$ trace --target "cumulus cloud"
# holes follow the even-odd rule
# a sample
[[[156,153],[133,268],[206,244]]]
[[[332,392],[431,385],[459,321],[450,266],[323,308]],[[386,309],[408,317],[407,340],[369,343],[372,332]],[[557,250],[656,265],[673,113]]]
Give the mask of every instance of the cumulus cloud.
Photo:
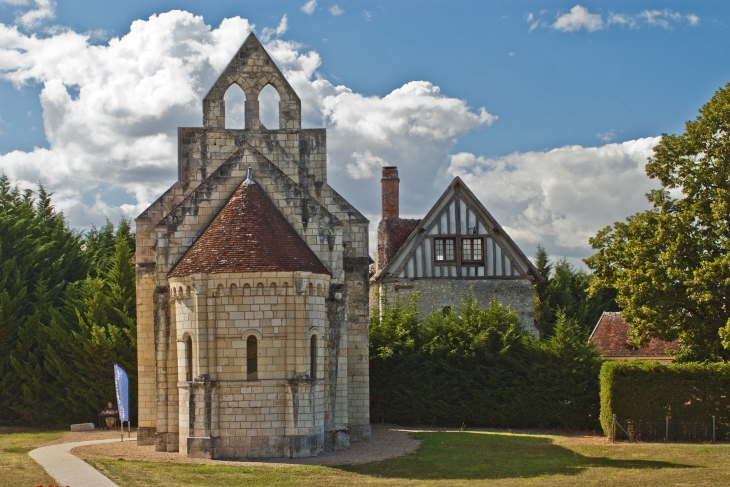
[[[532,31],[539,26],[548,27],[563,32],[574,32],[584,29],[589,32],[604,30],[613,25],[632,28],[638,28],[642,25],[670,29],[679,24],[685,23],[690,26],[698,26],[701,20],[695,13],[684,14],[666,9],[662,10],[645,10],[635,15],[623,13],[609,12],[605,17],[600,13],[592,13],[577,3],[569,12],[559,14],[552,24],[538,20],[533,13],[529,13],[526,19],[530,26],[528,31]],[[549,14],[549,11],[541,11],[540,15]]]
[[[329,10],[332,15],[337,16],[338,16],[344,13],[344,10],[340,8],[337,4],[334,4]]]
[[[301,11],[309,15],[312,15],[317,5],[317,0],[308,0],[300,9]]]
[[[575,5],[568,13],[564,13],[557,18],[554,24],[552,24],[552,28],[565,32],[573,32],[581,29],[585,29],[590,32],[603,29],[604,23],[601,15],[589,13],[587,9],[579,5]]]
[[[109,217],[115,218],[121,213],[133,218],[171,184],[175,176],[176,127],[200,125],[200,99],[253,27],[247,20],[239,18],[225,19],[216,30],[206,26],[202,19],[186,12],[174,11],[134,22],[126,36],[110,39],[106,45],[91,45],[88,36],[67,29],[46,37],[22,34],[15,26],[0,25],[0,78],[20,87],[29,83],[42,83],[40,96],[45,133],[50,146],[27,152],[17,150],[0,156],[0,169],[23,187],[34,187],[39,180],[53,191],[59,207],[66,211],[74,225],[83,226],[104,221],[100,216],[109,210]],[[84,205],[83,199],[105,183],[128,193],[129,203],[125,206]],[[69,91],[78,92],[74,98]]]
[[[243,18],[226,19],[216,28],[206,25],[203,18],[183,11],[173,11],[133,22],[128,34],[93,46],[89,36],[65,28],[45,37],[24,34],[14,26],[0,25],[0,78],[20,88],[29,83],[40,83],[44,126],[49,147],[0,155],[0,169],[24,187],[34,187],[39,180],[56,194],[55,199],[75,226],[84,227],[122,214],[134,218],[175,180],[176,169],[177,126],[201,126],[201,99],[254,26]],[[335,86],[316,72],[322,61],[317,52],[304,50],[299,43],[274,37],[265,46],[303,101],[303,126],[328,128],[330,180],[366,212],[376,207],[377,173],[382,160],[403,165],[406,173],[413,172],[413,181],[432,184],[433,175],[448,166],[448,155],[458,136],[490,123],[496,118],[483,108],[472,110],[465,101],[443,95],[438,87],[426,81],[413,81],[382,97],[361,95],[344,86]],[[232,123],[237,110],[241,112],[239,123],[243,125],[243,99],[226,107]],[[278,37],[287,30],[285,18],[268,34]],[[121,193],[115,200],[127,200],[115,204],[106,196],[111,189]],[[424,174],[420,168],[429,168],[431,173]],[[261,99],[263,113],[267,104]],[[372,186],[366,194],[362,188]]]
[[[449,175],[460,176],[526,252],[541,242],[554,255],[564,255],[577,259],[591,254],[587,241],[600,229],[631,214],[649,207],[644,194],[659,185],[646,177],[644,170],[647,158],[660,139],[656,137],[594,147],[568,146],[547,151],[518,153],[498,158],[486,158],[467,153],[452,154],[448,171]]]
[[[273,36],[279,37],[285,33],[288,29],[288,20],[285,14],[276,28],[263,28],[261,35],[261,42],[268,42],[271,38]]]
[[[369,178],[376,174],[378,169],[387,165],[386,161],[381,157],[373,155],[369,150],[364,153],[355,152],[351,155],[355,162],[347,164],[347,170],[350,176],[354,179],[362,179]]]
[[[22,33],[17,26],[0,25],[0,78],[19,87],[40,82],[44,129],[50,147],[0,154],[0,170],[23,187],[33,188],[40,181],[55,194],[54,200],[76,228],[137,215],[175,181],[177,126],[201,126],[201,99],[255,25],[239,17],[224,19],[218,27],[207,26],[201,17],[177,10],[133,22],[129,33],[100,44],[90,42],[90,36],[61,28],[44,37]],[[599,228],[645,207],[643,195],[650,186],[642,167],[655,138],[594,148],[568,147],[542,152],[518,153],[493,160],[467,153],[450,154],[459,136],[491,124],[498,118],[483,107],[471,108],[466,101],[445,95],[438,86],[423,80],[411,81],[383,96],[367,96],[326,80],[318,71],[322,61],[320,55],[296,42],[280,38],[287,28],[284,18],[264,45],[302,100],[304,128],[327,127],[328,182],[376,223],[380,209],[379,184],[381,165],[398,165],[401,179],[401,212],[404,217],[422,217],[455,176],[460,174],[524,249],[541,241],[551,254],[584,256],[588,238]],[[241,112],[239,123],[243,125],[242,101],[227,105],[227,117],[234,123],[236,109]],[[263,118],[266,112],[266,100],[261,99]]]
[[[56,0],[0,0],[0,4],[6,4],[21,7],[29,7],[30,9],[20,13],[16,18],[16,23],[28,29],[36,28],[45,21],[55,18]]]

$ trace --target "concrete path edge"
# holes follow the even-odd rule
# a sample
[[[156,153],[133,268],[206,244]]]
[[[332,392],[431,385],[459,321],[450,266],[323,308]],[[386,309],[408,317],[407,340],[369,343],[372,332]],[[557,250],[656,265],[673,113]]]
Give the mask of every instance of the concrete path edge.
[[[54,478],[60,487],[119,487],[118,485],[81,459],[70,453],[72,449],[81,446],[103,443],[119,442],[119,439],[106,439],[102,440],[94,440],[69,443],[64,443],[37,448],[29,452],[29,456],[42,466],[50,476]],[[135,439],[124,439],[128,441],[135,441]]]

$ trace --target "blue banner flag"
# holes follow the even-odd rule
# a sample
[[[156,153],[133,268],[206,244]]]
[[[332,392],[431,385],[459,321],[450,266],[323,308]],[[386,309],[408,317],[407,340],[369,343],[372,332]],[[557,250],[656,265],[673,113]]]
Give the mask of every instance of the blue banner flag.
[[[117,400],[119,415],[120,422],[129,421],[129,389],[127,373],[120,367],[116,364],[114,364],[114,371]]]

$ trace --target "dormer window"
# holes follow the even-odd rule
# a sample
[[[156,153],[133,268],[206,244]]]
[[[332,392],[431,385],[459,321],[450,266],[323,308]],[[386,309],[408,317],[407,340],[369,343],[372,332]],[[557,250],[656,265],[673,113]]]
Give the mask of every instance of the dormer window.
[[[435,261],[442,261],[444,262],[455,261],[455,238],[435,238],[434,241],[434,255]]]

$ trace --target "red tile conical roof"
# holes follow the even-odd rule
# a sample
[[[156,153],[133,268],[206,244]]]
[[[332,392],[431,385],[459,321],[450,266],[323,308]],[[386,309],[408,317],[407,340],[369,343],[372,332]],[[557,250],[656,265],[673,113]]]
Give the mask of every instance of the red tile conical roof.
[[[311,249],[289,223],[262,189],[252,178],[249,171],[249,178],[240,185],[219,213],[194,244],[170,272],[168,277],[177,277],[198,273],[226,273],[276,271],[304,271],[330,275],[330,273]]]

